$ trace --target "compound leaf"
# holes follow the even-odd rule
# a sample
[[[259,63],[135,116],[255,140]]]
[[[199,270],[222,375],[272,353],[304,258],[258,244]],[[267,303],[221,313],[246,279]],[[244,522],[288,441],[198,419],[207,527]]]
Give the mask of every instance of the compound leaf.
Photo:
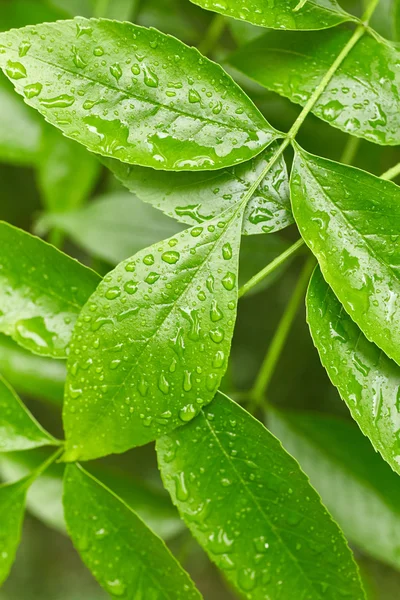
[[[0,586],[5,581],[8,576],[15,558],[20,541],[25,508],[25,500],[27,491],[31,481],[30,476],[24,479],[11,484],[4,484],[0,485],[0,513],[2,517],[0,520]]]
[[[98,275],[48,244],[37,238],[4,222],[0,222],[0,331],[10,336],[23,347],[37,354],[59,358],[65,358],[66,350],[77,315],[99,282]]]
[[[144,167],[127,165],[119,161],[107,159],[103,162],[114,174],[122,184],[144,201],[151,204],[173,218],[189,225],[194,225],[211,220],[241,200],[266,166],[277,148],[277,143],[273,143],[262,154],[248,162],[228,169],[204,173],[155,171]],[[269,233],[280,230],[292,223],[293,219],[290,209],[287,168],[282,155],[271,168],[247,205],[243,222],[243,233],[248,235],[262,233]]]
[[[400,71],[398,67],[400,59],[400,49],[395,45],[365,34],[347,56],[312,109],[315,115],[345,132],[384,145],[400,145]],[[292,101],[302,105],[306,103],[328,69],[352,35],[350,30],[333,29],[328,32],[290,33],[269,32],[241,49],[229,60],[234,67],[267,88],[287,97]]]
[[[61,129],[65,135],[78,141],[94,152],[128,162],[160,169],[185,170],[216,169],[241,162],[256,155],[279,135],[267,122],[251,101],[221,68],[181,42],[157,31],[122,22],[80,18],[28,27],[0,34],[0,66],[12,81],[17,91],[52,124]]]
[[[312,337],[324,366],[332,382],[338,389],[341,396],[348,406],[353,417],[363,432],[371,441],[375,448],[396,472],[400,474],[400,416],[399,409],[400,387],[400,367],[390,359],[374,344],[368,341],[354,321],[350,318],[322,276],[320,270],[316,269],[309,286],[307,297],[307,315]]]
[[[342,528],[347,538],[364,552],[397,568],[400,566],[399,548],[400,544],[400,515],[398,501],[400,490],[400,479],[380,457],[359,430],[356,425],[348,421],[327,415],[317,414],[278,412],[274,410],[269,413],[268,422],[273,432],[282,442],[284,446],[299,462],[301,466],[310,478],[312,484],[321,495],[323,501]]]
[[[200,600],[201,596],[194,586],[189,576],[180,566],[160,538],[153,534],[135,513],[122,501],[102,484],[80,467],[69,465],[66,469],[64,480],[64,503],[65,515],[68,531],[83,560],[100,584],[114,597],[125,596],[131,598],[164,598],[174,600]]]
[[[236,19],[246,21],[259,26],[270,28],[295,30],[299,29],[303,30],[324,29],[337,25],[346,21],[352,21],[357,20],[341,9],[336,0],[309,0],[299,8],[299,0],[279,0],[279,2],[265,2],[265,0],[223,0],[190,0],[194,3],[208,10],[214,11]]]
[[[293,212],[303,238],[317,258],[325,278],[346,310],[368,338],[373,341],[389,356],[400,364],[400,247],[398,242],[400,233],[400,188],[392,182],[384,180],[358,169],[314,156],[297,147],[291,178],[291,189]]]
[[[244,203],[226,211],[222,217],[209,222],[207,227],[198,226],[146,249],[120,264],[106,277],[84,307],[77,321],[71,343],[64,409],[64,427],[67,439],[65,460],[87,460],[111,453],[119,453],[135,446],[144,444],[193,419],[202,406],[211,401],[226,369],[236,315],[238,262]]]
[[[58,445],[58,441],[45,431],[34,418],[23,404],[17,395],[0,374],[0,452],[9,452],[17,450],[25,450],[47,445]]]

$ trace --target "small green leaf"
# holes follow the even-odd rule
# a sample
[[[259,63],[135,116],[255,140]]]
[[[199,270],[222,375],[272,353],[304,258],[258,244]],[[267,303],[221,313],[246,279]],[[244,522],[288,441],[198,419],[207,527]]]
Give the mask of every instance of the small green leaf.
[[[277,143],[273,143],[257,158],[235,167],[214,172],[202,173],[185,172],[185,173],[157,171],[142,167],[127,165],[115,160],[107,159],[102,161],[126,187],[143,201],[151,204],[173,218],[189,225],[194,225],[211,220],[241,200],[266,166],[277,149]],[[292,223],[293,219],[290,209],[287,168],[282,155],[272,167],[247,205],[243,223],[243,233],[248,235],[262,233],[269,233],[280,230]]]
[[[308,321],[313,339],[320,355],[321,361],[333,383],[338,389],[342,398],[348,406],[353,417],[365,435],[369,437],[374,447],[391,466],[400,475],[400,416],[399,411],[400,389],[400,367],[386,356],[376,345],[368,341],[356,324],[349,316],[323,278],[318,268],[312,277],[307,297]]]
[[[400,543],[400,513],[399,509],[400,479],[373,449],[371,445],[354,424],[346,420],[322,414],[286,413],[272,411],[268,418],[272,430],[279,438],[285,447],[299,462],[332,514],[344,531],[347,538],[365,553],[399,569],[400,563],[399,551]]]
[[[346,310],[368,338],[373,341],[389,356],[400,363],[400,278],[399,274],[400,258],[399,240],[400,232],[400,188],[395,184],[354,168],[308,154],[297,146],[291,179],[291,189],[293,212],[303,238],[317,258],[325,278]]]
[[[329,28],[347,21],[357,20],[341,9],[336,0],[310,0],[303,6],[296,0],[280,0],[276,2],[265,2],[265,0],[225,0],[221,2],[217,0],[190,0],[194,3],[208,10],[214,11],[237,19],[246,21],[263,27],[270,28],[295,30],[299,29],[308,30]]]
[[[365,34],[350,52],[334,75],[312,110],[315,115],[345,132],[382,145],[400,145],[400,71],[398,67],[400,59],[400,49],[395,45]],[[330,66],[351,37],[352,31],[341,29],[333,29],[325,32],[293,33],[270,32],[243,47],[230,58],[230,63],[240,71],[267,88],[289,98],[293,102],[305,105]]]
[[[139,164],[157,169],[190,170],[216,169],[242,162],[256,155],[279,135],[267,122],[247,96],[218,65],[201,56],[196,49],[188,47],[176,39],[158,32],[131,24],[105,20],[77,18],[73,20],[29,27],[0,34],[0,66],[27,103],[41,112],[50,123],[61,129],[66,136],[75,139],[94,152],[126,162]]]
[[[320,502],[319,498],[294,460],[282,448],[279,442],[264,426],[226,396],[218,393],[212,405],[202,410],[199,416],[189,425],[157,440],[158,459],[164,483],[183,518],[199,542],[231,583],[246,597],[253,600],[264,600],[268,598],[306,598],[310,600],[340,600],[347,595],[354,600],[363,599],[364,595],[353,558],[340,531]]]
[[[77,315],[99,282],[99,276],[95,273],[41,240],[4,222],[0,222],[0,331],[12,337],[19,344],[34,353],[55,358],[65,358],[66,350]]]
[[[237,286],[239,250],[244,203],[226,212],[223,217],[209,222],[207,227],[198,226],[146,249],[117,266],[115,270],[108,274],[84,307],[77,321],[71,342],[64,408],[64,427],[66,434],[66,460],[86,460],[112,453],[121,453],[132,447],[144,444],[193,419],[202,406],[211,402],[226,369],[236,315],[238,293]]]
[[[0,452],[9,452],[19,450],[25,450],[47,445],[58,445],[58,441],[45,431],[29,412],[12,388],[11,388],[0,374]]]
[[[200,600],[201,596],[194,586],[189,576],[180,566],[161,540],[149,530],[143,522],[124,502],[88,473],[80,467],[69,465],[66,469],[64,481],[64,508],[68,531],[83,560],[100,584],[112,597],[147,598],[162,598],[174,600]]]
[[[61,212],[78,208],[88,196],[98,178],[100,166],[96,157],[79,144],[66,138],[53,128],[46,128],[38,161],[38,182],[45,206],[50,212]]]
[[[0,520],[0,586],[5,581],[8,576],[15,558],[20,541],[25,508],[25,501],[27,490],[32,480],[29,477],[12,484],[6,484],[0,485],[0,513],[2,517]]]

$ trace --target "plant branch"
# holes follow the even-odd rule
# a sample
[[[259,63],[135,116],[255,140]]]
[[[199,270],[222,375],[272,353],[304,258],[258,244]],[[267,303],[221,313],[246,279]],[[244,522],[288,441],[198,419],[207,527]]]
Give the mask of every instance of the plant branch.
[[[60,447],[47,459],[36,469],[30,474],[30,478],[32,482],[42,475],[62,454],[64,450],[64,444],[63,442],[61,447]]]
[[[226,21],[223,15],[217,14],[212,20],[204,38],[198,47],[199,52],[206,56],[210,53],[219,39],[223,32],[226,26]]]
[[[361,138],[356,137],[352,136],[349,136],[345,146],[342,153],[340,160],[341,163],[349,165],[352,164],[360,146]]]
[[[400,175],[400,161],[399,163],[391,168],[385,172],[380,176],[381,179],[390,180],[391,180]]]

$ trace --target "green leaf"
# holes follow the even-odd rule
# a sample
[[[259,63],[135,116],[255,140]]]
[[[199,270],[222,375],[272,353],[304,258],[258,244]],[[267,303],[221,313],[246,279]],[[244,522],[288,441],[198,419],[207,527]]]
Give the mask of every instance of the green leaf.
[[[341,9],[336,0],[309,0],[304,6],[297,10],[298,0],[279,0],[279,2],[265,2],[265,0],[225,0],[221,2],[217,0],[190,0],[194,3],[206,9],[257,25],[268,28],[296,30],[301,29],[306,30],[330,28],[346,21],[355,21],[356,19]]]
[[[0,31],[4,31],[10,29],[43,22],[48,21],[53,21],[67,16],[58,10],[55,6],[50,6],[48,2],[43,2],[36,0],[2,0],[1,5],[1,10]],[[73,0],[66,0],[70,3]]]
[[[140,0],[112,0],[112,2],[109,0],[92,0],[93,8],[93,16],[100,17],[122,21],[129,21],[139,6]]]
[[[400,50],[394,45],[364,34],[340,66],[312,110],[316,116],[347,133],[384,145],[400,145],[400,72],[398,66],[400,59]],[[262,85],[298,104],[305,105],[328,69],[352,35],[352,30],[333,29],[325,32],[293,33],[270,32],[242,48],[230,58],[230,63],[237,69]]]
[[[59,442],[44,430],[34,418],[23,404],[17,395],[0,374],[0,452],[9,452],[17,450],[24,450],[47,445],[58,445]]]
[[[0,66],[12,81],[17,91],[52,124],[61,129],[66,136],[75,139],[94,152],[130,163],[135,163],[159,169],[186,170],[216,169],[242,162],[256,155],[279,135],[268,123],[245,94],[219,66],[200,55],[198,51],[169,36],[128,23],[78,18],[73,20],[29,27],[0,34]]]
[[[0,372],[7,380],[19,393],[45,400],[60,406],[62,403],[64,386],[66,375],[65,364],[61,361],[55,361],[49,358],[39,356],[35,355],[21,347],[9,337],[0,333]]]
[[[291,413],[272,411],[269,415],[269,423],[272,430],[279,438],[285,447],[299,462],[301,466],[310,478],[312,484],[321,495],[323,501],[342,528],[347,538],[365,553],[398,568],[400,564],[399,548],[400,544],[400,515],[398,499],[400,492],[400,479],[373,449],[369,442],[353,423],[330,416],[318,414]]]
[[[199,542],[231,583],[246,597],[253,600],[264,600],[268,598],[296,598],[341,600],[346,594],[354,600],[364,598],[356,567],[342,534],[321,503],[319,498],[294,460],[282,448],[279,442],[264,426],[226,396],[219,393],[212,405],[202,410],[201,414],[189,425],[157,440],[158,459],[164,483],[183,518]]]
[[[392,182],[383,180],[361,170],[308,154],[297,146],[291,181],[291,189],[293,212],[303,238],[317,258],[325,278],[346,310],[368,338],[373,341],[389,356],[400,363],[400,250],[398,242],[400,231],[400,188]]]
[[[226,212],[222,218],[210,221],[207,227],[198,226],[146,249],[120,264],[106,277],[84,307],[77,321],[71,342],[64,408],[64,427],[66,434],[66,460],[86,460],[112,453],[121,453],[130,448],[149,442],[194,418],[202,406],[211,401],[226,369],[236,315],[238,261],[244,203]]]
[[[164,598],[174,600],[199,600],[201,596],[194,586],[189,576],[170,553],[162,541],[148,529],[141,519],[122,501],[102,484],[80,467],[69,465],[66,469],[65,477],[64,500],[65,516],[69,533],[84,562],[99,582],[113,597],[128,596],[132,598]]]
[[[36,224],[36,231],[42,234],[50,228],[55,227],[63,231],[77,244],[90,254],[114,264],[118,263],[142,249],[179,232],[183,227],[160,212],[145,204],[127,192],[113,192],[100,197],[78,210],[60,214],[44,214]]]
[[[22,165],[31,165],[35,164],[39,150],[42,131],[42,125],[33,110],[26,106],[21,99],[17,97],[11,86],[5,77],[0,72],[0,161],[13,164]]]
[[[31,481],[29,477],[12,484],[6,484],[0,485],[0,513],[2,517],[0,521],[0,538],[1,542],[0,549],[0,585],[5,581],[9,574],[20,542],[25,506],[25,499],[27,490]]]
[[[66,138],[53,128],[46,128],[38,161],[38,182],[45,206],[52,212],[61,212],[78,208],[85,200],[95,184],[99,174],[100,166],[97,158],[80,145]]]
[[[12,337],[19,344],[34,353],[55,358],[64,358],[77,315],[99,282],[99,276],[95,273],[41,240],[4,222],[0,222],[0,331]]]
[[[371,441],[375,448],[396,472],[400,474],[400,416],[399,411],[400,389],[400,367],[364,336],[358,327],[345,311],[323,278],[318,268],[312,277],[307,297],[307,316],[313,340],[319,352],[322,364],[326,369],[332,382],[338,389],[341,396],[348,406],[353,417],[363,432]]]
[[[216,217],[242,199],[260,175],[277,149],[278,144],[272,144],[269,148],[255,159],[235,167],[214,172],[202,173],[184,172],[186,173],[160,171],[156,173],[151,169],[123,164],[119,161],[108,159],[103,161],[123,185],[145,202],[149,203],[161,210],[174,219],[190,225],[206,222]],[[293,219],[290,208],[287,170],[283,155],[272,167],[247,205],[243,225],[243,234],[268,233],[282,229],[292,223]]]

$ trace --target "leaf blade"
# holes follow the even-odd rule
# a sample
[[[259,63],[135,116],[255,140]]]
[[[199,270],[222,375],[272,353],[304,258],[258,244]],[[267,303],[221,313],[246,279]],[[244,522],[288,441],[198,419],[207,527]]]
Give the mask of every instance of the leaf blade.
[[[12,484],[4,484],[0,485],[0,509],[2,515],[7,515],[7,519],[1,519],[0,526],[0,533],[2,542],[1,546],[0,561],[0,585],[5,581],[9,574],[20,542],[24,513],[26,493],[31,479],[27,478]]]

